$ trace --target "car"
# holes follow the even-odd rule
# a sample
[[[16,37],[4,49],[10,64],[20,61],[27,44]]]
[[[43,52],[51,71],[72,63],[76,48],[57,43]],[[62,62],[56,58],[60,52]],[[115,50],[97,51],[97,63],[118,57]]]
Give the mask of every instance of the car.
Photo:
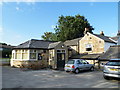
[[[119,78],[120,80],[120,60],[111,60],[107,62],[104,66],[103,71],[103,75],[104,79],[110,80],[109,79],[114,77],[116,78]]]
[[[86,60],[80,59],[72,59],[68,60],[68,61],[65,65],[64,70],[67,72],[73,72],[77,74],[78,73],[81,71],[85,70],[89,70],[93,71],[94,69],[94,65],[93,64],[89,64]]]

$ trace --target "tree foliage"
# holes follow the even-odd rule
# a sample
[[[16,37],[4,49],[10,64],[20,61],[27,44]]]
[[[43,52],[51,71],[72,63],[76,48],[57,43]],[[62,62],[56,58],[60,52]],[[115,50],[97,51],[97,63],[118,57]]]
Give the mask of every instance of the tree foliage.
[[[56,26],[55,31],[58,37],[58,40],[62,41],[69,40],[77,38],[84,36],[84,32],[85,28],[89,28],[89,31],[91,34],[93,29],[92,26],[91,27],[87,20],[84,16],[77,15],[75,16],[60,16],[58,21],[58,25]]]
[[[57,41],[57,37],[55,33],[49,32],[45,32],[44,35],[40,36],[45,40],[52,41]]]
[[[90,24],[87,19],[83,16],[81,16],[78,14],[79,15],[71,16],[63,16],[63,15],[59,17],[56,27],[54,28],[55,32],[56,33],[49,32],[43,33],[45,34],[41,37],[46,40],[51,40],[64,41],[73,39],[77,38],[82,37],[84,36],[84,32],[85,28],[89,28],[89,31],[87,32],[94,33],[91,31],[95,29],[91,26],[90,25]],[[52,34],[54,36],[54,40],[52,36]]]

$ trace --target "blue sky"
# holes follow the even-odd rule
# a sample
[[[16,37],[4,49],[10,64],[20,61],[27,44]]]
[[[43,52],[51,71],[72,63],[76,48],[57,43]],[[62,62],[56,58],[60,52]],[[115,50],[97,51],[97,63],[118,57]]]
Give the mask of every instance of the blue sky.
[[[2,16],[0,16],[0,20],[2,20],[2,23],[0,23],[0,37],[2,37],[0,40],[0,42],[2,42],[13,45],[17,45],[31,39],[41,39],[41,35],[43,35],[45,31],[46,32],[51,31],[49,32],[54,32],[54,26],[57,25],[57,21],[59,16],[63,15],[66,16],[68,15],[73,16],[77,14],[79,14],[85,16],[88,20],[91,25],[95,28],[94,33],[98,34],[101,32],[99,31],[104,31],[105,35],[110,36],[114,36],[117,34],[118,28],[118,3],[116,2],[36,2],[32,3],[26,2],[6,2],[2,4],[0,4],[0,9],[1,7],[2,9]]]

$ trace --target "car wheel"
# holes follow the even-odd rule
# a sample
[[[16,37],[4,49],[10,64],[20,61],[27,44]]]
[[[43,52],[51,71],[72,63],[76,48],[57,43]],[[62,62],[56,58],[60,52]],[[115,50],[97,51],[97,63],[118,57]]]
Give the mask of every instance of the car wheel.
[[[106,76],[102,76],[105,78],[103,79],[110,80],[110,78]]]
[[[94,71],[94,68],[93,65],[90,69],[90,71]]]
[[[79,73],[79,69],[77,67],[75,70],[76,75],[77,74]]]

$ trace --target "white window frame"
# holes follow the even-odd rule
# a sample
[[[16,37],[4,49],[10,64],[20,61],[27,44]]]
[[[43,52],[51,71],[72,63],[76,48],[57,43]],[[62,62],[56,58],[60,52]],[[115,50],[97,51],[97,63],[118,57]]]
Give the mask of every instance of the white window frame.
[[[36,61],[37,59],[38,54],[37,56],[37,49],[36,52],[34,52],[35,49],[30,49],[29,54],[29,60],[32,61]],[[31,59],[31,55],[30,57],[31,53],[35,53],[36,53],[36,58],[35,59]],[[32,50],[32,52],[30,51]]]
[[[93,48],[93,45],[90,43],[86,44],[85,43],[85,47],[86,52],[92,52]],[[86,50],[87,48],[91,48],[91,50],[89,51]]]
[[[65,49],[57,49],[56,52],[59,53],[66,53],[66,49],[65,51]],[[60,50],[60,52],[57,52],[57,50]],[[64,50],[65,52],[62,52],[62,50]]]

